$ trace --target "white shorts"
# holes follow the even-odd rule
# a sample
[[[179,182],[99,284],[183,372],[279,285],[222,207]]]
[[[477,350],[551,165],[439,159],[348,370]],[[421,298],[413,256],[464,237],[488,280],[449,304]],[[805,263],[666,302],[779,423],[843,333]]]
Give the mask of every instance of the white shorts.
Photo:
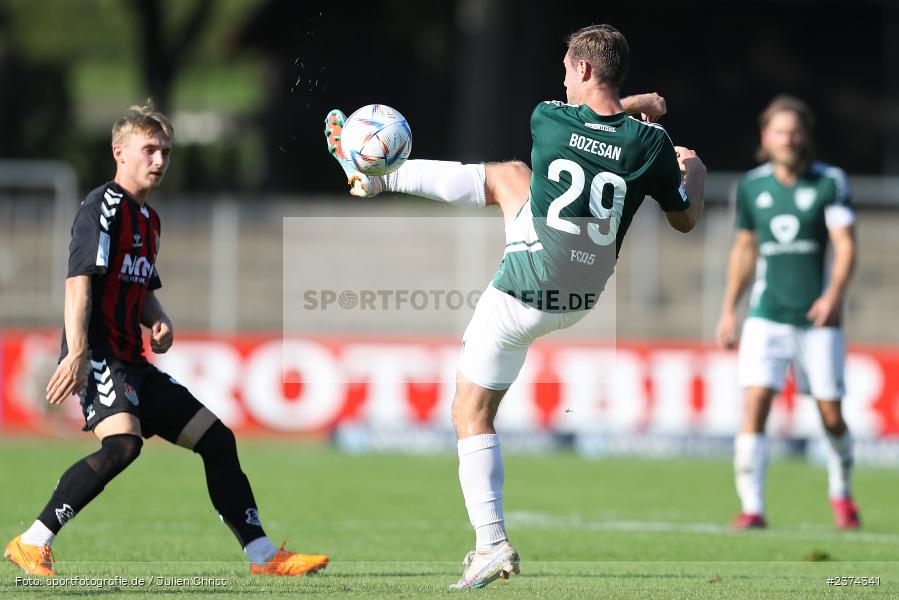
[[[524,363],[529,346],[539,337],[559,329],[567,328],[583,318],[588,311],[550,312],[538,310],[489,285],[478,301],[473,315],[463,335],[462,344],[458,365],[458,369],[464,377],[482,387],[497,390],[508,389],[516,378]]]
[[[788,367],[792,364],[796,380],[797,392],[810,395],[819,400],[840,401],[845,393],[844,379],[845,341],[842,329],[837,327],[818,327],[802,328],[757,317],[749,317],[744,323],[740,342],[738,362],[738,380],[741,387],[762,387],[778,391],[782,389]]]

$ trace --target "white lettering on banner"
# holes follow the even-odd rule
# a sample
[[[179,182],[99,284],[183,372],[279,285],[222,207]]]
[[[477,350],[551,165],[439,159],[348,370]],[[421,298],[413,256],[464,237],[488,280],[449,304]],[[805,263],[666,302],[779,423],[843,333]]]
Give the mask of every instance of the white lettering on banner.
[[[409,402],[396,401],[408,397],[408,384],[415,383],[423,384],[436,381],[441,373],[434,350],[422,345],[370,344],[349,344],[343,354],[345,381],[365,381],[368,385],[368,393],[362,417],[366,422],[374,426],[399,427],[416,422]]]
[[[692,386],[695,375],[696,354],[685,350],[664,350],[653,353],[649,358],[649,366],[653,387],[653,401],[649,431],[660,433],[680,433],[691,430],[691,408]]]
[[[843,401],[843,412],[849,429],[856,439],[871,438],[877,437],[884,425],[874,405],[877,401],[885,385],[885,375],[882,368],[876,360],[861,354],[849,353],[845,367],[847,394]]]
[[[176,337],[176,341],[166,354],[154,355],[154,364],[186,387],[205,406],[225,423],[233,428],[243,426],[245,422],[245,413],[235,398],[235,392],[239,387],[240,378],[245,376],[247,365],[243,363],[237,350],[229,344],[219,341],[206,341],[184,340]]]
[[[739,429],[743,406],[743,395],[737,384],[737,360],[736,353],[711,351],[705,355],[703,367],[703,379],[705,390],[705,404],[699,416],[698,430],[708,435],[723,436],[731,435]]]
[[[565,432],[593,431],[603,422],[603,402],[602,393],[606,392],[616,373],[616,352],[614,348],[593,350],[563,350],[555,354],[554,366],[562,385],[560,397],[560,416],[556,426]]]
[[[245,382],[243,397],[247,410],[255,420],[276,431],[299,431],[320,429],[333,423],[344,405],[346,388],[345,379],[333,354],[323,346],[313,342],[297,340],[272,340],[261,345],[250,354],[244,373]],[[285,378],[285,374],[299,374],[300,398],[292,399],[285,397],[284,382],[295,378]]]
[[[638,431],[645,425],[646,413],[646,395],[643,383],[645,372],[642,362],[637,354],[629,350],[608,348],[604,349],[564,349],[557,351],[554,362],[556,371],[562,384],[561,398],[565,419],[556,421],[556,427],[566,431]]]
[[[403,425],[449,428],[459,345],[455,341],[378,343],[292,339],[268,339],[260,343],[255,338],[201,339],[182,336],[167,354],[150,356],[159,368],[177,379],[227,424],[238,429],[256,422],[271,430],[297,432],[323,431],[345,416],[350,394],[365,393],[354,416],[374,422],[402,419]],[[731,436],[739,429],[743,399],[736,377],[736,353],[715,351],[693,344],[664,348],[624,343],[618,346],[539,344],[532,349],[518,382],[511,388],[499,413],[501,428],[531,430],[546,426],[561,432],[610,432],[619,435],[650,433],[685,435]],[[899,399],[884,395],[897,386],[893,368],[899,358],[895,350],[851,352],[846,361],[847,394],[842,405],[845,417],[857,440],[870,440],[898,430],[894,416]],[[59,348],[56,334],[6,334],[11,360],[4,367],[8,383],[4,390],[4,426],[39,426],[47,416],[38,410],[41,385],[35,383],[55,360]],[[780,395],[774,402],[771,433],[794,437],[817,435],[821,427],[814,402],[801,395],[789,400]],[[284,384],[284,371],[299,373],[298,398]],[[75,403],[64,414],[75,422],[83,419]]]
[[[616,370],[610,393],[607,400],[608,404],[606,411],[607,429],[622,431],[639,431],[645,426],[649,415],[644,380],[646,369],[643,360],[634,352],[626,350],[618,349],[614,363]]]

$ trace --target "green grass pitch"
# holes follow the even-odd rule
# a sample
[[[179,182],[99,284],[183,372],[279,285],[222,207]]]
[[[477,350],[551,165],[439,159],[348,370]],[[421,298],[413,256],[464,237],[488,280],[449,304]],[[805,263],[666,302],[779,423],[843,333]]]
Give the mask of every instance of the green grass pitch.
[[[584,460],[569,454],[506,457],[506,511],[509,536],[522,555],[522,575],[478,591],[448,592],[445,587],[459,577],[461,560],[474,543],[458,487],[455,456],[346,456],[323,445],[249,440],[240,441],[243,467],[252,480],[264,525],[275,543],[286,537],[292,550],[328,553],[333,561],[322,574],[304,578],[250,578],[242,551],[210,506],[198,456],[155,440],[145,445],[142,456],[66,527],[53,546],[60,577],[145,579],[145,587],[17,587],[18,568],[6,562],[0,569],[0,598],[103,597],[146,599],[177,594],[200,598],[329,596],[375,598],[451,597],[458,594],[495,598],[879,598],[899,598],[899,478],[893,469],[858,468],[854,486],[865,525],[861,532],[835,532],[825,494],[825,470],[793,461],[773,461],[769,477],[769,530],[732,533],[726,527],[736,510],[730,463],[724,460],[690,461]],[[44,504],[58,476],[72,462],[95,448],[90,443],[0,438],[0,531],[4,543],[25,528]],[[827,577],[880,577],[880,586],[827,586]],[[192,577],[222,578],[222,586],[192,584]],[[187,578],[186,586],[162,585],[156,577]]]

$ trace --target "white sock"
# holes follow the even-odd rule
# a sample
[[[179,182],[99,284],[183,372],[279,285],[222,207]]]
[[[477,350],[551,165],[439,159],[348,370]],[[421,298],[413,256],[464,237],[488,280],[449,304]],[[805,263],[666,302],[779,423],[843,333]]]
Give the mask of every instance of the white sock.
[[[742,512],[747,514],[764,515],[764,491],[765,479],[768,457],[768,441],[765,434],[739,433],[735,439],[735,450],[734,465],[736,486],[738,494],[742,504]]]
[[[390,191],[411,194],[446,202],[455,206],[474,207],[483,207],[487,204],[485,186],[486,172],[483,164],[463,164],[458,162],[425,160],[408,160],[397,170],[383,177],[373,178],[383,191]]]
[[[51,546],[56,535],[40,521],[36,519],[31,527],[21,535],[21,541],[25,544],[35,546]]]
[[[271,542],[267,536],[263,536],[252,541],[244,547],[244,551],[253,565],[263,566],[269,562],[276,554],[278,550]]]
[[[828,492],[830,498],[839,499],[850,498],[850,476],[853,463],[852,444],[852,438],[848,430],[841,436],[837,437],[827,432],[823,441],[824,454],[826,458],[828,473]]]
[[[458,441],[459,467],[459,478],[471,525],[476,529],[476,548],[481,549],[491,547],[507,539],[504,527],[502,500],[503,496],[504,470],[498,434],[484,434],[465,438]]]

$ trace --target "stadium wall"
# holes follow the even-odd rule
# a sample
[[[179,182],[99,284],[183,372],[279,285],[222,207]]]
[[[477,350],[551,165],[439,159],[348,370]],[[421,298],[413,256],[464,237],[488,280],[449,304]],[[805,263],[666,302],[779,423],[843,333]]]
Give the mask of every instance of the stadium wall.
[[[505,243],[501,218],[496,211],[467,211],[432,202],[388,196],[363,202],[344,196],[309,198],[262,195],[161,195],[153,200],[163,219],[163,239],[158,266],[164,286],[159,295],[178,329],[222,334],[281,330],[286,326],[277,299],[286,297],[286,282],[341,290],[377,289],[482,290],[499,265]],[[616,327],[619,338],[712,340],[724,291],[727,258],[734,237],[733,208],[726,199],[738,173],[711,173],[707,185],[707,209],[697,230],[686,236],[671,229],[653,201],[643,203],[626,237],[616,272]],[[66,195],[4,189],[0,176],[0,329],[54,327],[61,325],[65,261],[73,213],[78,201]],[[899,325],[890,319],[899,290],[894,258],[899,252],[899,177],[852,177],[858,209],[859,260],[846,303],[846,338],[859,344],[899,345]],[[311,330],[340,335],[364,331],[400,336],[413,331],[458,338],[471,316],[464,311],[422,312],[382,311],[376,320],[362,321],[364,314],[335,310],[314,313],[294,332],[305,336]]]

